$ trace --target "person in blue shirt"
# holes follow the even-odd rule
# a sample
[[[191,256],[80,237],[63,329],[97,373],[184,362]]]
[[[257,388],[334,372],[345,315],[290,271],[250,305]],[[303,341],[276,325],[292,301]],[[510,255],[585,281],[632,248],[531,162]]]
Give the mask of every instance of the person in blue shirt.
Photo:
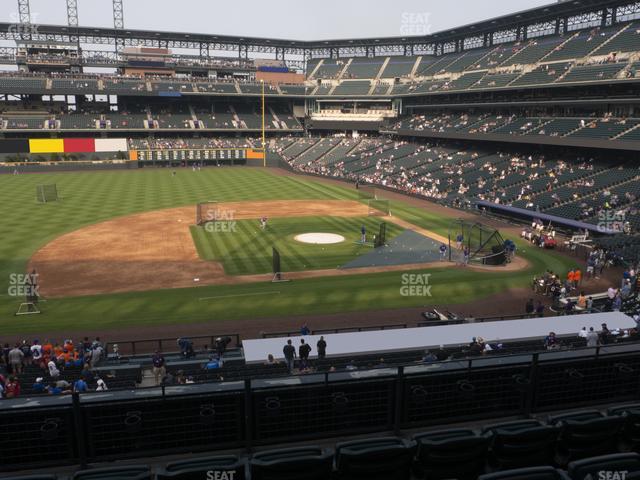
[[[45,393],[46,389],[44,382],[42,377],[38,377],[32,387],[32,390],[34,394],[40,394]]]
[[[86,382],[81,378],[74,383],[73,391],[77,393],[84,393],[88,391],[88,387]]]
[[[220,363],[218,358],[214,356],[212,356],[209,361],[205,364],[204,369],[207,370],[211,370],[220,368]]]
[[[310,330],[306,324],[302,326],[301,329],[300,334],[301,332],[301,336],[306,336],[310,334]]]

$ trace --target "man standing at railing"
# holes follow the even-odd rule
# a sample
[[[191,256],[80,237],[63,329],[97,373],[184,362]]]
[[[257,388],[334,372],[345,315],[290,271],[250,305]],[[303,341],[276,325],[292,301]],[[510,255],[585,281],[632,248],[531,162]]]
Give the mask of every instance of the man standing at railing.
[[[293,347],[291,339],[289,339],[283,349],[284,358],[288,368],[289,372],[293,371],[294,364],[294,360],[296,355],[295,347]]]

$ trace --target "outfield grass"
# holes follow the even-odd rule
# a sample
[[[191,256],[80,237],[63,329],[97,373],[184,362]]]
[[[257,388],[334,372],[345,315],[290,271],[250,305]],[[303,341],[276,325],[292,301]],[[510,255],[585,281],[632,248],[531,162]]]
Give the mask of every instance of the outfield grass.
[[[134,325],[172,324],[258,317],[270,317],[409,307],[433,304],[463,303],[503,291],[507,288],[529,286],[532,276],[548,268],[562,274],[576,265],[573,261],[554,253],[533,248],[518,241],[520,252],[532,265],[525,271],[488,274],[454,269],[432,270],[432,298],[400,296],[400,273],[301,280],[277,286],[266,284],[203,287],[150,292],[53,299],[43,304],[44,314],[17,319],[12,316],[20,300],[7,295],[10,275],[24,272],[29,257],[40,247],[63,233],[114,217],[139,212],[193,204],[205,200],[235,201],[269,199],[357,199],[356,191],[303,179],[278,176],[267,170],[240,168],[219,168],[194,172],[182,170],[173,178],[169,170],[157,169],[116,172],[101,172],[0,176],[0,213],[2,220],[2,234],[0,241],[0,332],[7,334],[34,334],[45,331],[83,331],[89,322],[92,329],[123,328]],[[422,227],[446,235],[451,219],[397,202],[391,202],[393,214]],[[63,201],[45,205],[35,203],[36,184],[57,183]]]
[[[201,259],[222,262],[226,274],[233,275],[259,274],[272,272],[272,247],[277,248],[281,256],[281,271],[286,272],[337,268],[359,256],[372,251],[371,247],[360,244],[360,229],[364,225],[371,240],[373,234],[378,232],[382,219],[373,217],[346,218],[342,217],[303,217],[299,218],[271,218],[265,231],[261,230],[257,220],[242,220],[235,223],[235,231],[218,232],[209,230],[204,226],[192,226],[190,231]],[[293,238],[299,234],[313,232],[341,234],[346,239],[342,243],[330,245],[314,245],[300,243]],[[387,240],[391,240],[403,230],[398,226],[387,223]]]

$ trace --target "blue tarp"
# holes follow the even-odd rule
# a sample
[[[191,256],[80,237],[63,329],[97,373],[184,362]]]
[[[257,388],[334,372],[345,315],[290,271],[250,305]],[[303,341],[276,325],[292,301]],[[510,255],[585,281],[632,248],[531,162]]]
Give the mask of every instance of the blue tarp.
[[[612,234],[621,233],[606,229],[601,226],[574,220],[531,210],[523,209],[481,200],[479,200],[475,203],[480,207],[484,207],[509,213],[528,218],[532,220],[537,219],[559,225],[577,229],[586,230],[603,234]]]

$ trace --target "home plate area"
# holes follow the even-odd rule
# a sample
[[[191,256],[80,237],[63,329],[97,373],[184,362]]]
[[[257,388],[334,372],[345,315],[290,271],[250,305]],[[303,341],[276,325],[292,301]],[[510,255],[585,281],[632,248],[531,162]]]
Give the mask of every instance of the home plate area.
[[[406,230],[397,236],[385,246],[376,249],[355,259],[341,267],[342,269],[385,266],[404,265],[423,263],[431,263],[440,261],[439,243],[412,230]]]

